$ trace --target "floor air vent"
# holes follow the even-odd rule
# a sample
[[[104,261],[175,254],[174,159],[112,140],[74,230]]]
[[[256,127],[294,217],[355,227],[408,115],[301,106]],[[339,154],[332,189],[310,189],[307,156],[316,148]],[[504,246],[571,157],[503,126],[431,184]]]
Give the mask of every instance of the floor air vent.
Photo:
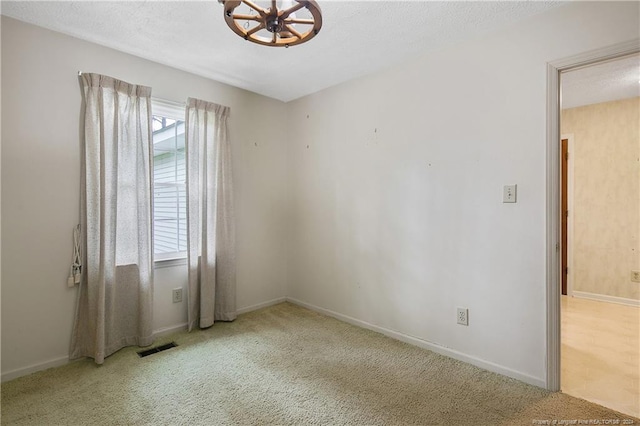
[[[160,352],[179,346],[174,342],[169,342],[171,343],[166,344],[153,348],[137,352],[140,358],[144,357]]]

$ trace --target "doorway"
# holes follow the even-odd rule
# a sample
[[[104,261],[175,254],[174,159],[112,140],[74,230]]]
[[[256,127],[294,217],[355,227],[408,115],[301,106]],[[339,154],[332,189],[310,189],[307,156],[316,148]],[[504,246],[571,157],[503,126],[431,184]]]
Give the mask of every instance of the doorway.
[[[561,367],[561,339],[561,232],[560,161],[560,73],[567,70],[574,69],[602,61],[613,59],[640,52],[640,38],[630,41],[595,50],[553,61],[547,64],[547,109],[546,120],[547,124],[546,147],[546,180],[547,184],[546,197],[546,310],[546,363],[545,380],[546,388],[551,391],[560,391]]]
[[[608,407],[636,417],[640,415],[640,287],[632,283],[633,270],[640,269],[640,163],[640,125],[637,118],[640,114],[640,57],[637,53],[590,63],[586,66],[560,70],[562,104],[559,109],[559,136],[557,140],[558,200],[558,286],[560,334],[560,389],[564,392]]]

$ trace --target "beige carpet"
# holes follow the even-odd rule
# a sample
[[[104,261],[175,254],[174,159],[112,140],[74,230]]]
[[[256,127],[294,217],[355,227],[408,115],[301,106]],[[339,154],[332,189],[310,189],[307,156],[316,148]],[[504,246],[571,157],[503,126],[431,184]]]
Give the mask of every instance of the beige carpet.
[[[176,334],[161,341],[175,340],[180,347],[139,359],[135,348],[127,348],[111,356],[102,367],[84,360],[24,377],[2,384],[2,424],[33,425],[484,425],[531,425],[544,420],[620,420],[629,419],[638,425],[640,421],[574,397],[549,392],[338,321],[290,304],[286,303],[240,316],[234,323],[218,323],[208,330]]]

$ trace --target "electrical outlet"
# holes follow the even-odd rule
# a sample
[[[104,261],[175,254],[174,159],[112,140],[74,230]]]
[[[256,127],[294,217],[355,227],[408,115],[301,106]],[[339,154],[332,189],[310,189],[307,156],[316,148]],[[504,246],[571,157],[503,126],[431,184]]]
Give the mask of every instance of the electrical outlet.
[[[640,271],[633,270],[635,271],[631,271],[631,281],[634,282],[640,283]]]
[[[457,308],[457,324],[468,326],[468,309],[466,308]]]
[[[182,302],[182,288],[176,288],[172,290],[173,298],[173,303],[177,303]]]

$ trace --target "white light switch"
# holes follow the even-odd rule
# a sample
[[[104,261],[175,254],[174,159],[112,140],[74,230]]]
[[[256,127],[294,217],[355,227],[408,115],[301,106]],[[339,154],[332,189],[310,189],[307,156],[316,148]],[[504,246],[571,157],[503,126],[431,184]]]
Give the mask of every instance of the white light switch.
[[[515,185],[505,185],[503,189],[503,203],[516,203],[517,201],[517,185],[513,184]]]

